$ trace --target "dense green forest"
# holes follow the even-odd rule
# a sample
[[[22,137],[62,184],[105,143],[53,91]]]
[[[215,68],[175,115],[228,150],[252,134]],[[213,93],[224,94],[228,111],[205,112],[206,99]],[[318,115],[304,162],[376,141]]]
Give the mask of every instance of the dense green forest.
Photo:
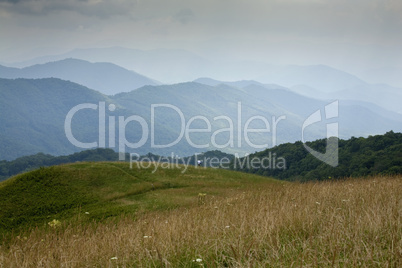
[[[246,159],[237,159],[238,163],[251,162],[251,159],[266,159],[270,158],[278,163],[281,158],[285,160],[285,169],[281,168],[281,166],[261,167],[252,168],[251,165],[231,165],[235,170],[258,174],[266,176],[271,176],[282,180],[297,181],[322,180],[349,177],[357,177],[382,174],[402,174],[402,133],[395,133],[391,131],[383,135],[370,136],[367,138],[359,138],[353,137],[348,140],[339,140],[339,166],[333,167],[317,159],[305,149],[302,142],[290,143],[283,144],[248,156]],[[325,153],[326,143],[326,139],[322,139],[311,142],[305,143],[310,147],[320,152]]]

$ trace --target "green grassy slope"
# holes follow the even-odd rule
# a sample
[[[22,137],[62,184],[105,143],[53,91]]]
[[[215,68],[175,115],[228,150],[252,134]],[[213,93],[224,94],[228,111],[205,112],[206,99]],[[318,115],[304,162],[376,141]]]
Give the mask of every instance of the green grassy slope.
[[[131,169],[129,163],[111,162],[84,162],[43,168],[16,176],[0,184],[0,233],[8,233],[12,230],[17,231],[24,227],[45,226],[54,219],[67,222],[71,219],[90,222],[124,214],[191,206],[198,203],[198,193],[206,193],[208,198],[217,198],[227,196],[236,191],[243,191],[249,187],[263,187],[277,181],[269,178],[249,174],[217,169],[208,169],[191,166],[184,173],[184,166],[165,166],[154,171],[156,165],[149,163],[144,163],[148,168],[138,167],[135,163]]]

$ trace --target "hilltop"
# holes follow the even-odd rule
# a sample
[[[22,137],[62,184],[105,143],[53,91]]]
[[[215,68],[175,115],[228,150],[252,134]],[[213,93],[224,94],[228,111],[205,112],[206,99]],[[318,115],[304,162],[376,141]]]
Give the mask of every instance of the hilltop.
[[[0,183],[0,234],[23,227],[38,225],[42,226],[52,219],[69,220],[80,216],[88,222],[126,214],[134,214],[144,211],[163,210],[189,206],[197,203],[198,193],[205,193],[212,197],[223,197],[231,194],[235,191],[243,191],[250,187],[262,187],[277,182],[269,178],[226,170],[207,169],[198,167],[169,164],[156,168],[154,164],[150,162],[138,167],[135,163],[131,169],[129,163],[111,162],[82,162],[44,168],[18,175]]]
[[[119,154],[111,149],[99,148],[96,149],[86,150],[69,155],[61,156],[53,156],[48,154],[40,153],[34,155],[24,156],[11,161],[5,161],[7,160],[0,161],[0,181],[5,180],[14,175],[44,167],[69,163],[82,162],[107,162],[119,161]],[[202,167],[211,167],[213,163],[210,161],[218,161],[224,159],[228,162],[234,160],[234,155],[227,154],[217,150],[214,151],[209,151],[195,155],[178,158],[175,155],[175,158],[162,156],[149,153],[145,155],[135,155],[132,157],[127,153],[125,157],[127,162],[128,161],[166,162],[189,165],[196,165],[198,159],[203,160]]]

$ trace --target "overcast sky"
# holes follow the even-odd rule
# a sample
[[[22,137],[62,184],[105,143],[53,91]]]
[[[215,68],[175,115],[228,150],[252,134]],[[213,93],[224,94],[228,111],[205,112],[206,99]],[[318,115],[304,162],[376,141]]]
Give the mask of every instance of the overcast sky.
[[[402,0],[396,0],[198,0],[145,0],[115,0],[111,1],[93,0],[0,0],[0,62],[9,62],[25,60],[42,55],[66,52],[75,48],[107,47],[114,46],[143,49],[166,48],[180,48],[189,50],[205,57],[212,57],[256,60],[270,63],[291,64],[324,64],[350,71],[356,71],[383,67],[402,68]]]

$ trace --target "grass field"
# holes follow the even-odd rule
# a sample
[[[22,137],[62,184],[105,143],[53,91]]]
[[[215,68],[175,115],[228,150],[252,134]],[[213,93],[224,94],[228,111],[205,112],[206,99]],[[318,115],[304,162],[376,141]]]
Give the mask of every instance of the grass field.
[[[158,170],[152,174],[152,166],[147,169],[130,169],[127,163],[78,163],[42,169],[20,175],[0,184],[0,211],[3,240],[0,249],[0,267],[402,267],[402,230],[401,226],[402,198],[402,177],[376,177],[314,183],[284,183],[263,177],[223,170],[197,168],[193,167],[183,173],[177,168]]]

